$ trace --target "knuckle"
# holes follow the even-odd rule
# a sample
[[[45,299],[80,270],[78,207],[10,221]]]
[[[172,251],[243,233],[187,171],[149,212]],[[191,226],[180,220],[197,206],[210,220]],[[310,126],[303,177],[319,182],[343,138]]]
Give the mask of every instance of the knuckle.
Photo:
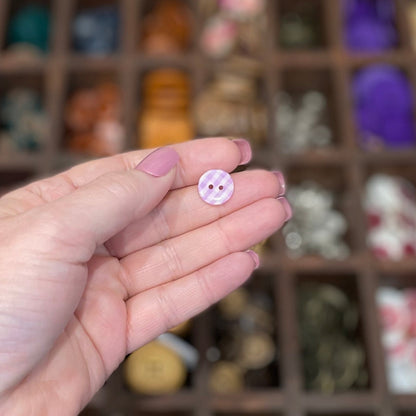
[[[196,273],[196,281],[204,298],[208,302],[210,306],[211,305],[217,301],[219,297],[216,292],[214,286],[209,282],[211,282],[210,275],[206,272],[205,272],[200,271]]]
[[[215,222],[217,229],[217,231],[221,241],[226,253],[224,254],[229,254],[235,251],[234,249],[235,245],[229,235],[224,225],[225,224],[224,219],[220,219],[220,220]]]
[[[167,266],[169,270],[171,280],[175,280],[183,275],[184,271],[183,265],[179,255],[176,249],[174,244],[166,240],[161,246],[164,259]]]
[[[167,219],[166,214],[164,210],[161,205],[157,205],[151,213],[152,223],[157,234],[159,241],[163,241],[164,240],[171,235],[171,228]]]
[[[175,326],[179,322],[179,318],[177,308],[174,301],[170,295],[166,286],[159,286],[156,291],[156,296],[155,296],[157,304],[162,315],[162,321],[163,319],[165,329],[171,328]]]
[[[136,195],[140,190],[140,185],[138,181],[132,176],[125,173],[119,172],[113,172],[104,175],[96,181],[96,186],[102,190],[105,195],[110,197],[121,198],[128,194],[128,195],[132,194]]]

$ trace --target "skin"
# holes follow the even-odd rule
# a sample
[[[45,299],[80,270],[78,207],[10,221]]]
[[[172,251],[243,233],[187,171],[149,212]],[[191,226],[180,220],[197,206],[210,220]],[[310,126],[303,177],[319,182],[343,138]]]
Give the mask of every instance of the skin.
[[[245,250],[272,234],[284,224],[285,215],[284,208],[276,198],[281,191],[278,180],[272,173],[264,171],[249,171],[233,174],[235,193],[226,204],[214,207],[204,203],[199,197],[196,185],[200,176],[208,169],[217,168],[231,172],[239,165],[241,158],[239,147],[225,137],[193,141],[173,146],[180,156],[180,162],[165,176],[157,178],[133,169],[152,150],[141,150],[83,164],[56,176],[36,182],[3,196],[0,200],[0,414],[15,415],[73,415],[79,413],[128,354],[167,330],[202,311],[246,281],[255,267],[254,261]]]

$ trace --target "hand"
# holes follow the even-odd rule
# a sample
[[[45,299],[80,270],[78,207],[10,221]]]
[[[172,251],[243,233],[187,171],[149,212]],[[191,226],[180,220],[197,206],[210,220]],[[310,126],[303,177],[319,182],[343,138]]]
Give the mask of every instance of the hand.
[[[78,413],[128,354],[172,327],[200,312],[243,283],[255,269],[255,256],[244,251],[277,230],[290,215],[286,200],[275,199],[285,190],[277,175],[264,171],[249,171],[233,174],[235,193],[225,205],[211,206],[200,199],[196,184],[202,173],[213,168],[231,171],[251,157],[248,142],[222,139],[197,140],[173,146],[176,151],[161,149],[140,163],[152,151],[142,150],[86,163],[54,177],[36,182],[0,198],[0,415],[72,415]]]

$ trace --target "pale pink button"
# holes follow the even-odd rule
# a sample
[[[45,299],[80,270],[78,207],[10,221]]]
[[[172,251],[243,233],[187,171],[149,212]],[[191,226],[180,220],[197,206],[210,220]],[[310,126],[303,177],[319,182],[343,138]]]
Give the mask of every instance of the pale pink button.
[[[214,205],[219,205],[223,204],[228,201],[231,197],[234,191],[234,184],[232,179],[230,175],[226,172],[222,170],[217,169],[215,170],[210,170],[206,172],[200,177],[198,185],[198,191],[200,196],[203,200],[209,204]]]

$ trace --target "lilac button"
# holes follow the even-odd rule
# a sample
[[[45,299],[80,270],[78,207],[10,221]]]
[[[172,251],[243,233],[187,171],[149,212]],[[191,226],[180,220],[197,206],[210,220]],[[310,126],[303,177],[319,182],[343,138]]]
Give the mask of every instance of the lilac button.
[[[198,185],[198,190],[199,194],[203,200],[209,204],[214,205],[219,205],[223,204],[230,199],[234,191],[234,184],[232,179],[230,175],[226,172],[222,170],[217,169],[215,170],[210,170],[206,172],[200,177]]]

